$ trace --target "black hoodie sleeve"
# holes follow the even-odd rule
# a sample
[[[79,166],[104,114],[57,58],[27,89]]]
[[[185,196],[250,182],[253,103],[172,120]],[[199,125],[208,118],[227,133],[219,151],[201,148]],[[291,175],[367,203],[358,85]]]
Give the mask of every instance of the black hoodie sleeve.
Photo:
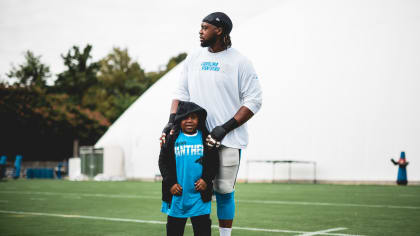
[[[205,145],[205,157],[203,160],[203,171],[202,178],[208,185],[212,183],[212,181],[215,177],[218,170],[219,164],[219,154],[217,149],[215,148],[209,148]]]
[[[159,168],[163,179],[163,183],[170,188],[171,187],[175,184],[177,183],[176,172],[176,165],[174,157],[173,148],[173,143],[169,140],[167,140],[165,144],[162,145],[159,156]]]

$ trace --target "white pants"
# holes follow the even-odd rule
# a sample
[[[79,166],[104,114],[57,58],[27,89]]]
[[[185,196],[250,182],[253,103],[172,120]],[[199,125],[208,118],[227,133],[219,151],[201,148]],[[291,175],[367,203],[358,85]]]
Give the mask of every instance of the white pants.
[[[240,151],[239,149],[222,146],[219,152],[220,162],[219,166],[219,170],[213,182],[214,184],[214,190],[220,194],[224,194],[233,192],[239,168],[240,160]]]

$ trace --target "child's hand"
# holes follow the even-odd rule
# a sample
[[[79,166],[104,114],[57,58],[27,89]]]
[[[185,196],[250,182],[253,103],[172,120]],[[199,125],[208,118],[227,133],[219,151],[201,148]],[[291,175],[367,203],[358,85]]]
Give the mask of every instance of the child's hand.
[[[206,190],[207,186],[206,182],[202,179],[200,178],[199,180],[195,182],[195,190],[199,191],[203,191]]]
[[[170,191],[172,195],[178,195],[178,196],[182,195],[182,188],[179,184],[175,184],[171,187]]]

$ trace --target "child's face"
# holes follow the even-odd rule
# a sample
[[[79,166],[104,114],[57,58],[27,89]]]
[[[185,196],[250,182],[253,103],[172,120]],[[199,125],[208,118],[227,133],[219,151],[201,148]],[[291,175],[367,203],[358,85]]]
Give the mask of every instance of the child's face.
[[[196,113],[192,113],[187,116],[187,117],[182,120],[181,121],[181,128],[184,133],[191,134],[195,133],[196,130],[198,125],[198,121],[199,121],[198,117]]]

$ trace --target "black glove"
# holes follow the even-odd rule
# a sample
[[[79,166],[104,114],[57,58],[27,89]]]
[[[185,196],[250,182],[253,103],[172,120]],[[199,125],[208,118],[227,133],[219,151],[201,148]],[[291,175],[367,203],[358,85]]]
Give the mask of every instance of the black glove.
[[[212,138],[216,140],[217,141],[221,141],[226,135],[228,133],[226,129],[222,126],[216,126],[211,132],[210,134]]]
[[[169,133],[174,126],[175,115],[177,114],[173,113],[171,114],[170,115],[169,120],[165,127],[164,128],[162,132],[163,133],[167,135],[168,133],[169,135]]]
[[[219,147],[220,145],[221,140],[231,131],[239,126],[239,123],[233,118],[221,126],[217,126],[210,132],[209,136],[206,141],[208,146],[212,147],[214,146]]]

